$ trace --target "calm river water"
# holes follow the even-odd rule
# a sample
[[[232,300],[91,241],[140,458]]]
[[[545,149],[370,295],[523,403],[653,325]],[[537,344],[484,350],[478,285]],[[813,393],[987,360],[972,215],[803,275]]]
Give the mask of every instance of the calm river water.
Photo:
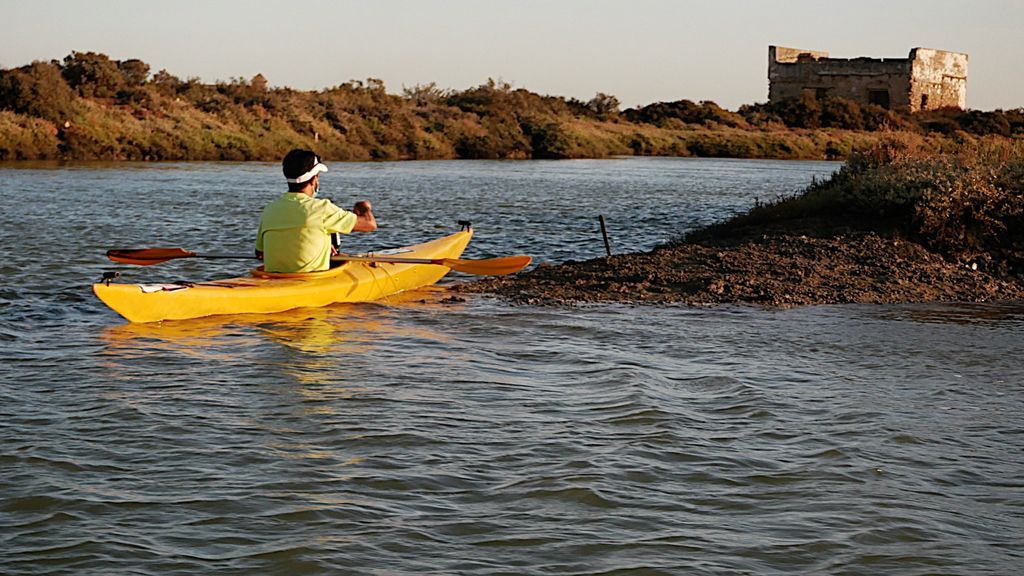
[[[1024,306],[1017,304],[811,307],[792,309],[596,306],[572,309],[510,306],[484,295],[451,304],[439,288],[374,304],[129,326],[92,297],[88,285],[114,266],[102,256],[108,247],[179,246],[201,251],[250,252],[259,211],[283,187],[275,164],[180,163],[0,167],[0,246],[0,574],[27,574],[1014,574],[1024,566],[1024,366],[1021,361]],[[350,240],[348,247],[395,246],[437,237],[469,218],[477,230],[467,258],[526,252],[550,263],[602,254],[596,215],[607,215],[615,251],[643,249],[777,195],[792,193],[837,168],[831,163],[636,158],[599,161],[332,164],[321,193],[346,206],[361,197],[373,199],[383,230]],[[184,261],[126,271],[130,281],[215,278],[242,274],[248,263]]]

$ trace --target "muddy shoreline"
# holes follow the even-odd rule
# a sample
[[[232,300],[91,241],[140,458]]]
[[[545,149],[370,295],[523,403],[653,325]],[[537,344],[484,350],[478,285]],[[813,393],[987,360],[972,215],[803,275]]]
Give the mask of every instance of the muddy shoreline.
[[[542,264],[527,273],[464,284],[457,289],[462,292],[494,294],[515,303],[562,305],[605,302],[618,303],[752,304],[773,307],[850,303],[979,302],[1024,299],[1024,283],[1019,278],[993,275],[974,263],[952,262],[918,244],[888,232],[809,227],[797,224],[786,231],[768,227],[721,234],[704,234],[700,240],[690,240],[644,252],[552,265]]]

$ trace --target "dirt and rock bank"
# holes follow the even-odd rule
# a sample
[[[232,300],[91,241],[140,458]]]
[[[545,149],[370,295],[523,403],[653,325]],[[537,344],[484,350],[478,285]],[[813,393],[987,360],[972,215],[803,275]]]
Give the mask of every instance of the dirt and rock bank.
[[[466,285],[464,291],[494,293],[518,302],[543,303],[632,302],[712,304],[747,303],[778,307],[814,304],[1024,300],[1024,145],[988,143],[936,154],[923,149],[917,141],[895,135],[857,153],[828,180],[813,183],[801,194],[756,206],[728,220],[690,233],[677,243],[647,252],[539,267],[525,274]]]
[[[737,236],[716,237],[664,247],[648,252],[553,265],[541,265],[529,272],[462,285],[462,292],[492,293],[519,303],[542,304],[572,304],[602,302],[715,304],[745,303],[776,307],[820,304],[1014,300],[1024,298],[1024,283],[1015,278],[997,277],[964,264],[951,262],[913,242],[868,231],[815,236],[769,231],[758,235],[749,231]]]

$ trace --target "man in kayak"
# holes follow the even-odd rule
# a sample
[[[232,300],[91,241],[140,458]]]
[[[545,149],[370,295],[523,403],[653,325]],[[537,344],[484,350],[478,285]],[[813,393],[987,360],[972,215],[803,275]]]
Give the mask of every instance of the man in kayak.
[[[372,232],[378,228],[369,201],[358,201],[351,212],[334,205],[330,200],[315,198],[319,188],[319,174],[329,171],[313,151],[294,149],[285,156],[282,163],[284,174],[288,184],[288,191],[265,207],[261,217],[256,242],[256,256],[264,260],[264,269],[269,272],[292,273],[322,271],[330,268],[330,257],[334,252],[330,236],[335,233]]]

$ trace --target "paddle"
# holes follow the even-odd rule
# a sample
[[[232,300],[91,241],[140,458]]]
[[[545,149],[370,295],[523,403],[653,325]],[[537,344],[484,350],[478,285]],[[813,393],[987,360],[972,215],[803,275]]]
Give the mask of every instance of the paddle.
[[[429,264],[443,266],[459,272],[475,275],[505,275],[514,273],[526,267],[533,259],[527,255],[522,255],[484,259],[424,258],[406,258],[398,256],[367,256],[339,255],[331,257],[332,261],[350,261],[384,263]],[[255,259],[257,257],[237,254],[199,254],[180,248],[145,248],[143,249],[124,249],[107,251],[107,256],[110,260],[121,263],[139,265],[151,265],[182,258],[225,259]]]

